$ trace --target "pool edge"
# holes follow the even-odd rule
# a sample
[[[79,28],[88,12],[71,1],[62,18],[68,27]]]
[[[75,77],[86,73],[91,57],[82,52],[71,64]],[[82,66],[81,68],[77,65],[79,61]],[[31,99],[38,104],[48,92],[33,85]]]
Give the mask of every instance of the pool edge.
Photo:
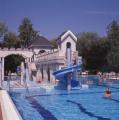
[[[6,90],[0,90],[0,101],[2,113],[3,120],[23,120],[16,107],[13,102],[11,98]]]

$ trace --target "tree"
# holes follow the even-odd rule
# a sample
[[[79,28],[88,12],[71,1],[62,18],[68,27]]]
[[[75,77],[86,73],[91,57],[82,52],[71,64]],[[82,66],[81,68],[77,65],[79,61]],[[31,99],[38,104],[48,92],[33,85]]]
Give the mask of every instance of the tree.
[[[83,59],[83,64],[84,68],[89,69],[88,64],[89,66],[89,59],[88,59],[90,56],[90,52],[92,48],[93,44],[95,44],[97,41],[99,39],[97,34],[95,33],[88,33],[90,32],[84,33],[85,32],[81,33],[78,37],[77,45],[77,49],[79,53],[80,57],[81,55]]]
[[[0,23],[0,41],[3,41],[4,39],[5,34],[8,32],[8,28],[5,23],[1,22]]]
[[[83,59],[83,66],[84,68],[89,70],[93,72],[97,71],[95,70],[100,70],[104,69],[104,66],[107,65],[107,61],[106,58],[108,51],[109,48],[108,41],[105,37],[103,38],[99,37],[96,33],[91,33],[87,32],[89,33],[81,33],[78,38],[77,45],[77,50],[79,51],[79,55],[81,55]]]
[[[17,68],[17,67],[21,65],[21,62],[24,62],[25,60],[22,56],[18,55],[10,55],[6,57],[5,58],[5,70],[8,74],[9,69],[11,72],[16,72]]]
[[[107,59],[110,69],[111,70],[119,71],[119,25],[117,21],[112,21],[110,25],[109,23],[107,30],[108,28],[107,33],[108,38],[110,45],[110,50],[108,54]]]
[[[29,45],[31,41],[35,39],[37,35],[37,31],[34,30],[33,25],[30,20],[26,17],[22,20],[21,26],[20,24],[19,29],[19,35],[21,42],[21,46],[24,47],[28,47],[28,45]]]
[[[13,48],[11,47],[16,48],[20,47],[20,40],[18,36],[14,33],[13,32],[9,32],[5,35],[3,43],[3,47]]]
[[[109,69],[108,65],[107,56],[109,52],[110,48],[109,39],[108,41],[107,37],[102,37],[101,39],[100,37],[99,44],[99,48],[96,49],[100,49],[96,51],[99,51],[98,57],[100,61],[101,64],[97,64],[99,65],[101,69],[100,70],[104,71],[102,72],[107,72]]]
[[[107,67],[108,66],[106,57],[108,53],[109,49],[109,40],[108,42],[107,38],[103,37],[104,38],[99,38],[99,40],[95,42],[96,43],[92,45],[91,48],[91,49],[87,58],[88,63],[87,64],[87,68],[88,68],[93,71],[95,72],[99,71],[103,71],[104,72],[108,70]]]
[[[56,48],[58,47],[57,41],[56,43],[56,39],[52,39],[51,41],[50,39],[50,43],[54,46],[52,47]]]

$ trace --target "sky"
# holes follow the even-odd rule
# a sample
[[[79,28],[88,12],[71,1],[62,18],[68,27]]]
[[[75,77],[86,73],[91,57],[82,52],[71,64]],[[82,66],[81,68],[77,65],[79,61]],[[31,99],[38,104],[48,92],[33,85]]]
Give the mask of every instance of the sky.
[[[115,20],[119,21],[119,0],[0,0],[0,22],[5,22],[7,25],[10,31],[15,32],[18,34],[18,28],[22,21],[24,17],[28,17],[31,21],[35,30],[40,31],[40,34],[44,36],[50,40],[51,39],[58,37],[60,34],[66,30],[70,30],[75,33],[88,32],[95,32],[99,34],[101,36],[106,36],[107,26],[113,21],[111,20]]]

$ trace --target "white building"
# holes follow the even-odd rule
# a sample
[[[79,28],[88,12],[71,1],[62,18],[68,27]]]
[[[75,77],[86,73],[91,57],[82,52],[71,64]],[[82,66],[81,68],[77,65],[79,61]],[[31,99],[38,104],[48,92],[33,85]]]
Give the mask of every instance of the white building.
[[[32,42],[31,43],[28,49],[14,49],[16,48],[8,49],[9,48],[0,49],[0,64],[1,62],[0,67],[1,65],[0,76],[2,82],[4,79],[4,59],[6,56],[14,54],[21,55],[25,58],[25,62],[28,63],[34,63],[30,66],[36,66],[36,80],[40,80],[41,81],[45,80],[49,80],[49,82],[54,82],[55,80],[54,76],[51,74],[55,71],[63,68],[67,66],[68,63],[66,53],[67,47],[71,46],[71,59],[70,61],[72,64],[81,62],[81,57],[78,57],[78,53],[76,50],[77,37],[69,30],[61,34],[56,41],[58,45],[58,47],[57,49],[53,49],[53,47],[49,41],[44,37],[43,36],[39,36]]]
[[[53,47],[51,44],[45,37],[41,36],[37,36],[37,38],[31,42],[28,48],[33,50],[35,54],[38,54],[50,51]]]
[[[51,74],[55,71],[63,68],[67,66],[68,63],[66,55],[66,50],[69,45],[70,45],[71,49],[71,62],[72,64],[77,63],[79,63],[79,58],[80,58],[82,57],[78,57],[78,52],[76,50],[77,37],[69,30],[67,31],[66,31],[62,34],[60,35],[56,41],[57,41],[58,47],[57,49],[52,49],[47,52],[37,54],[35,62],[38,69],[38,76],[37,78],[42,81],[45,80],[49,80],[50,82],[54,82],[55,80],[54,76]]]

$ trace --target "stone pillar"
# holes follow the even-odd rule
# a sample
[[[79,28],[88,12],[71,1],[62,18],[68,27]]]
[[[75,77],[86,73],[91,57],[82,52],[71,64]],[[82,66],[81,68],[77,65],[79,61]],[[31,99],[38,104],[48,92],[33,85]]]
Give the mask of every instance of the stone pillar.
[[[29,62],[29,58],[25,58],[25,63],[28,62]]]
[[[29,58],[29,62],[32,62],[32,58]]]
[[[31,58],[31,62],[33,62],[33,58]]]
[[[38,69],[37,74],[37,80],[38,82],[42,82],[42,76],[41,71],[42,70]]]
[[[0,57],[0,87],[2,87],[2,62]]]
[[[27,62],[29,62],[29,58],[27,58]]]
[[[30,62],[30,58],[28,58],[28,62]]]
[[[53,74],[53,68],[51,68],[50,71],[50,82],[54,84],[55,84],[55,78]]]
[[[27,63],[27,58],[25,58],[25,63]]]
[[[31,58],[31,63],[33,61],[31,57],[30,60]]]
[[[47,75],[48,77],[47,72],[47,67],[45,66],[43,66],[43,69],[44,79],[42,80],[47,81],[48,81],[48,78]]]
[[[4,81],[4,56],[2,59],[2,81]]]
[[[21,65],[21,84],[24,85],[24,79],[27,79],[25,78],[24,77],[25,73],[24,62],[22,62]]]

